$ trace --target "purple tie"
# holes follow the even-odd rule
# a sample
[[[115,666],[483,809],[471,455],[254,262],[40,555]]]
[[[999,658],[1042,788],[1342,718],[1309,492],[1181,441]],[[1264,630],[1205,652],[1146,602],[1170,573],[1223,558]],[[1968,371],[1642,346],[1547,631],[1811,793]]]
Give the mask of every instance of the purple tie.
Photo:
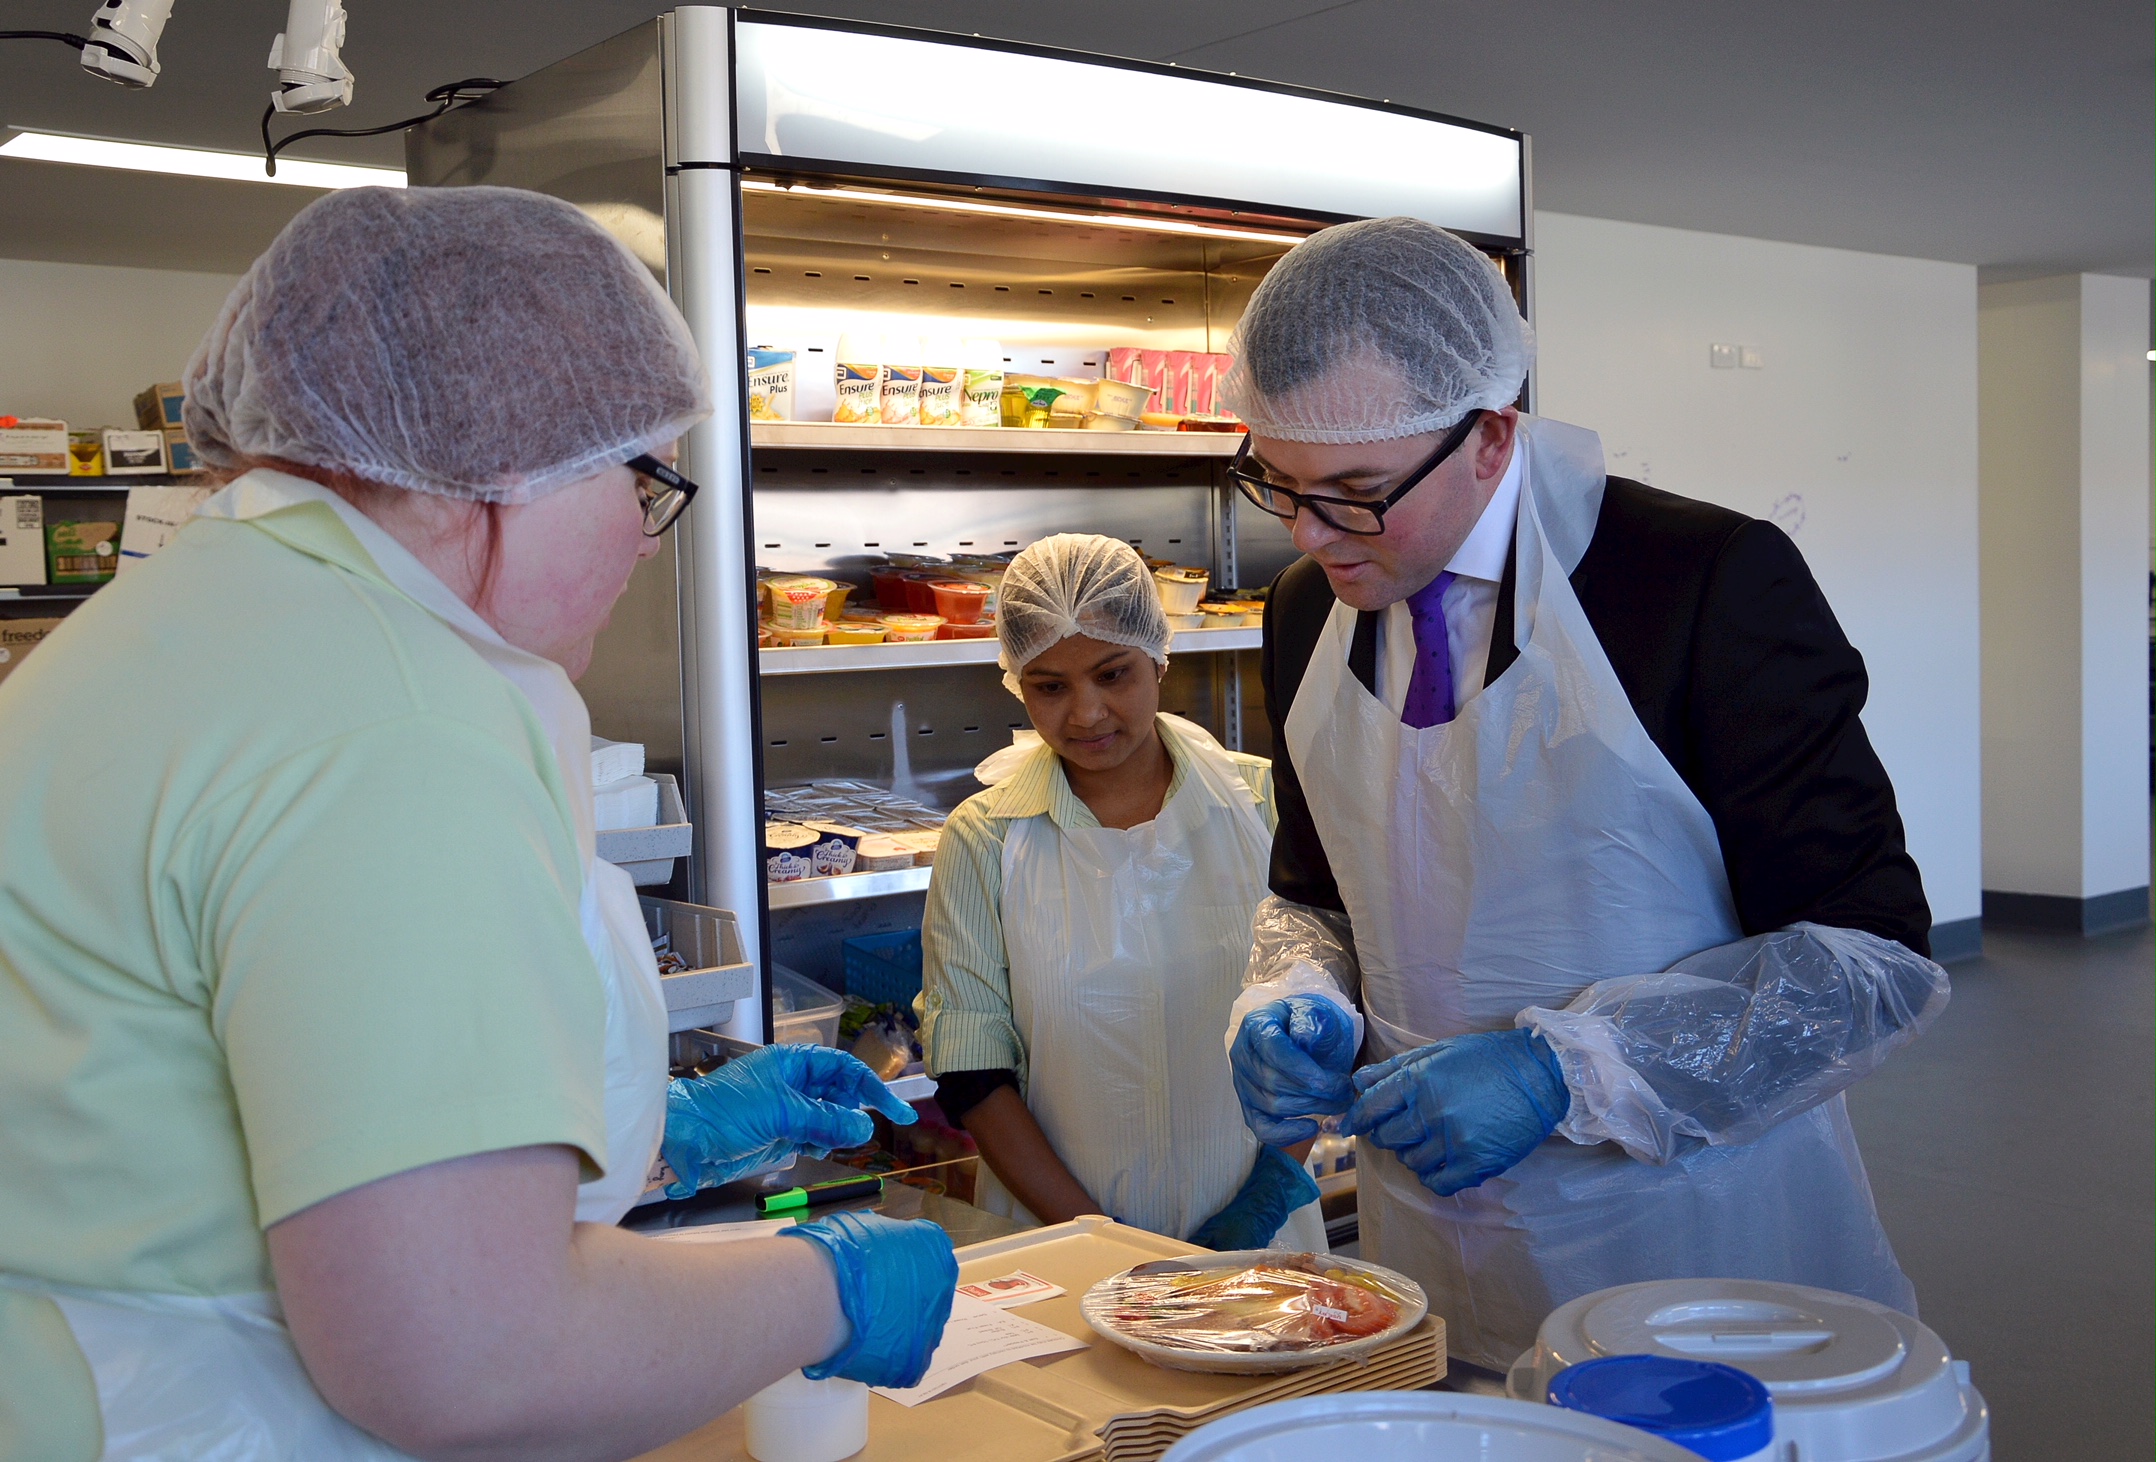
[[[1456,576],[1448,570],[1407,600],[1413,623],[1415,647],[1414,666],[1402,712],[1403,723],[1415,730],[1448,723],[1455,715],[1453,684],[1447,625],[1442,601],[1444,592]]]

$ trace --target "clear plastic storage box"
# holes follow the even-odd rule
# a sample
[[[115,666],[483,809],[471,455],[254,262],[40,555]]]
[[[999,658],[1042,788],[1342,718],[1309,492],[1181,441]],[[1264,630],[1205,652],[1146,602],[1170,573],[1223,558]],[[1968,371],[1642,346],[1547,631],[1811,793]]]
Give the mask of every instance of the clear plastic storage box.
[[[843,997],[826,989],[786,966],[774,964],[772,968],[772,1044],[805,1043],[836,1047],[840,1018],[844,1004]]]

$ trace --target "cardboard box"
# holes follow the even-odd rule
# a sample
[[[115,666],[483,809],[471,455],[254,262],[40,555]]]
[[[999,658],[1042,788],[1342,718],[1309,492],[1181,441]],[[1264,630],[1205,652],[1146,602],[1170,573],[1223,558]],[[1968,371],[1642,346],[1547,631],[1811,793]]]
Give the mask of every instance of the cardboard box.
[[[158,384],[146,388],[133,399],[138,428],[162,431],[184,426],[182,412],[184,393],[180,382]]]
[[[206,470],[188,438],[183,427],[164,430],[165,453],[169,471],[176,476],[199,473]]]
[[[37,618],[33,619],[0,619],[0,681],[4,681],[11,672],[21,664],[26,655],[64,621],[56,619]]]
[[[137,475],[163,475],[166,471],[163,431],[130,431],[107,428],[104,432],[105,475],[110,476]]]
[[[71,430],[68,434],[70,458],[70,475],[80,477],[102,477],[104,473],[103,434],[102,430]]]
[[[0,417],[0,470],[17,473],[66,475],[69,471],[69,433],[65,423],[59,420]]]
[[[196,507],[213,492],[211,487],[178,486],[174,487],[138,487],[128,491],[126,517],[120,534],[118,570],[125,570],[161,549],[191,518]]]
[[[42,497],[35,495],[0,495],[0,586],[40,586],[46,583],[46,552]]]
[[[103,584],[117,573],[119,524],[107,521],[72,522],[47,522],[45,530],[51,584]]]

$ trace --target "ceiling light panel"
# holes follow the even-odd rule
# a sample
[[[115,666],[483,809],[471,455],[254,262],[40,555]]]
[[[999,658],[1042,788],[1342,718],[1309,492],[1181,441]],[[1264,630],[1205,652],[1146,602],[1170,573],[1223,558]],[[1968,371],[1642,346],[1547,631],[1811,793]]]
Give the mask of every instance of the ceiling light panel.
[[[362,186],[405,187],[407,178],[401,170],[279,158],[276,177],[267,177],[262,156],[17,130],[0,147],[0,157],[133,171],[332,190]]]

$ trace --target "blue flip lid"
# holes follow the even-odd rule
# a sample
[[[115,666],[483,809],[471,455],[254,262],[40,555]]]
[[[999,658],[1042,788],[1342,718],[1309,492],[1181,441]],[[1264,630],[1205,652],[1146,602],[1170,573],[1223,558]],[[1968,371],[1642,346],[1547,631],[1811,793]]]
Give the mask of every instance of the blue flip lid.
[[[1750,1374],[1726,1365],[1648,1354],[1607,1357],[1578,1364],[1561,1371],[1549,1384],[1547,1400],[1553,1405],[1584,1412],[1651,1432],[1715,1462],[1735,1462],[1765,1449],[1773,1439],[1772,1401],[1766,1387]]]

